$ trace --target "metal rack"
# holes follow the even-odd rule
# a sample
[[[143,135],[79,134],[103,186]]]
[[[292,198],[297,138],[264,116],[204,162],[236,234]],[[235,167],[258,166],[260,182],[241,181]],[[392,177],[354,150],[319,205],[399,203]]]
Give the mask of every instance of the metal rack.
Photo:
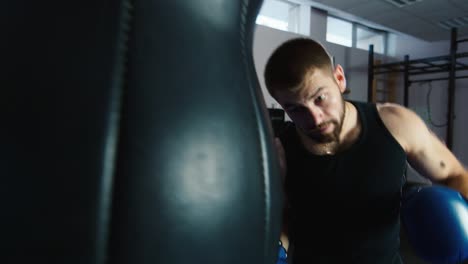
[[[458,79],[468,78],[468,75],[457,76],[455,72],[463,70],[468,70],[468,65],[457,60],[461,58],[468,57],[468,52],[461,53],[457,53],[457,49],[458,43],[467,42],[468,39],[463,39],[457,40],[457,32],[456,28],[452,28],[451,35],[450,51],[449,55],[412,60],[409,59],[409,55],[405,55],[404,60],[399,62],[375,65],[374,60],[374,52],[373,45],[369,46],[368,87],[368,101],[372,101],[374,97],[373,83],[375,75],[396,72],[400,72],[404,74],[404,105],[408,108],[409,98],[409,88],[412,83],[448,80],[448,91],[447,138],[446,142],[449,149],[452,149],[453,139],[454,102],[455,90],[455,80]],[[433,74],[435,73],[448,73],[448,76],[435,78],[421,78],[412,79],[411,76]]]

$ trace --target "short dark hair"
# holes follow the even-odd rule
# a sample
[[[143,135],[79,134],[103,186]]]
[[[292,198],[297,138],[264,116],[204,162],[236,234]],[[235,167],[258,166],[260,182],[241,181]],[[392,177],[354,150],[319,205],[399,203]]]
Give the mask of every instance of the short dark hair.
[[[333,73],[333,67],[331,57],[323,46],[317,41],[307,38],[296,38],[285,42],[278,47],[271,55],[267,62],[264,73],[265,83],[268,91],[274,98],[274,92],[280,90],[296,90],[302,83],[306,75],[310,72],[316,69],[322,69],[331,73]]]

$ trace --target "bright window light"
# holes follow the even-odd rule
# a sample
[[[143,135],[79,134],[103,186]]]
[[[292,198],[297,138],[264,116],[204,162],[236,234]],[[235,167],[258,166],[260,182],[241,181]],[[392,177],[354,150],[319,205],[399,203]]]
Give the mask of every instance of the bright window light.
[[[298,32],[299,14],[299,5],[287,1],[281,0],[265,0],[261,8],[256,20],[257,24],[281,30],[288,31],[296,33]]]
[[[288,22],[270,17],[261,15],[260,14],[257,18],[256,23],[262,25],[277,29],[285,31],[289,30],[288,29]]]
[[[384,33],[380,33],[380,32],[369,29],[368,29],[361,27],[357,27],[356,34],[356,47],[362,49],[367,50],[369,49],[369,45],[373,44],[374,46],[374,52],[380,53],[383,54],[385,53],[385,49],[384,45],[385,41],[385,37]]]
[[[328,16],[327,19],[327,27],[326,40],[329,42],[349,47],[352,47],[352,23],[343,20]]]

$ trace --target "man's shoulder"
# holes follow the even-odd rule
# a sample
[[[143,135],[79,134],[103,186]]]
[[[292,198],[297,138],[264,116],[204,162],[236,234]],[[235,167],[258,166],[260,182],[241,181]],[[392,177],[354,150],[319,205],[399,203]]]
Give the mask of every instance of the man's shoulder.
[[[377,107],[380,116],[383,122],[392,135],[393,135],[407,153],[411,145],[415,142],[420,142],[423,137],[426,133],[424,133],[428,130],[423,120],[419,117],[417,113],[412,110],[401,105],[396,104],[392,103],[386,103],[382,104],[378,104]]]
[[[413,112],[409,109],[401,105],[394,103],[377,103],[376,106],[377,110],[379,114],[382,118],[401,119],[401,122],[402,121],[407,118],[411,117],[412,113]]]

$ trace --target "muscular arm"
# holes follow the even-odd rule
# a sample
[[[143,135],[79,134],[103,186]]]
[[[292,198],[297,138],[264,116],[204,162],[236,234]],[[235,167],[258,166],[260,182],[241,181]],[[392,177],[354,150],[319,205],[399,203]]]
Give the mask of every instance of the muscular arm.
[[[383,104],[378,106],[378,111],[384,123],[392,134],[401,145],[406,152],[408,157],[408,162],[422,175],[435,182],[443,184],[455,189],[468,198],[468,172],[460,162],[448,148],[439,140],[435,134],[431,132],[419,116],[409,109],[393,104]]]

